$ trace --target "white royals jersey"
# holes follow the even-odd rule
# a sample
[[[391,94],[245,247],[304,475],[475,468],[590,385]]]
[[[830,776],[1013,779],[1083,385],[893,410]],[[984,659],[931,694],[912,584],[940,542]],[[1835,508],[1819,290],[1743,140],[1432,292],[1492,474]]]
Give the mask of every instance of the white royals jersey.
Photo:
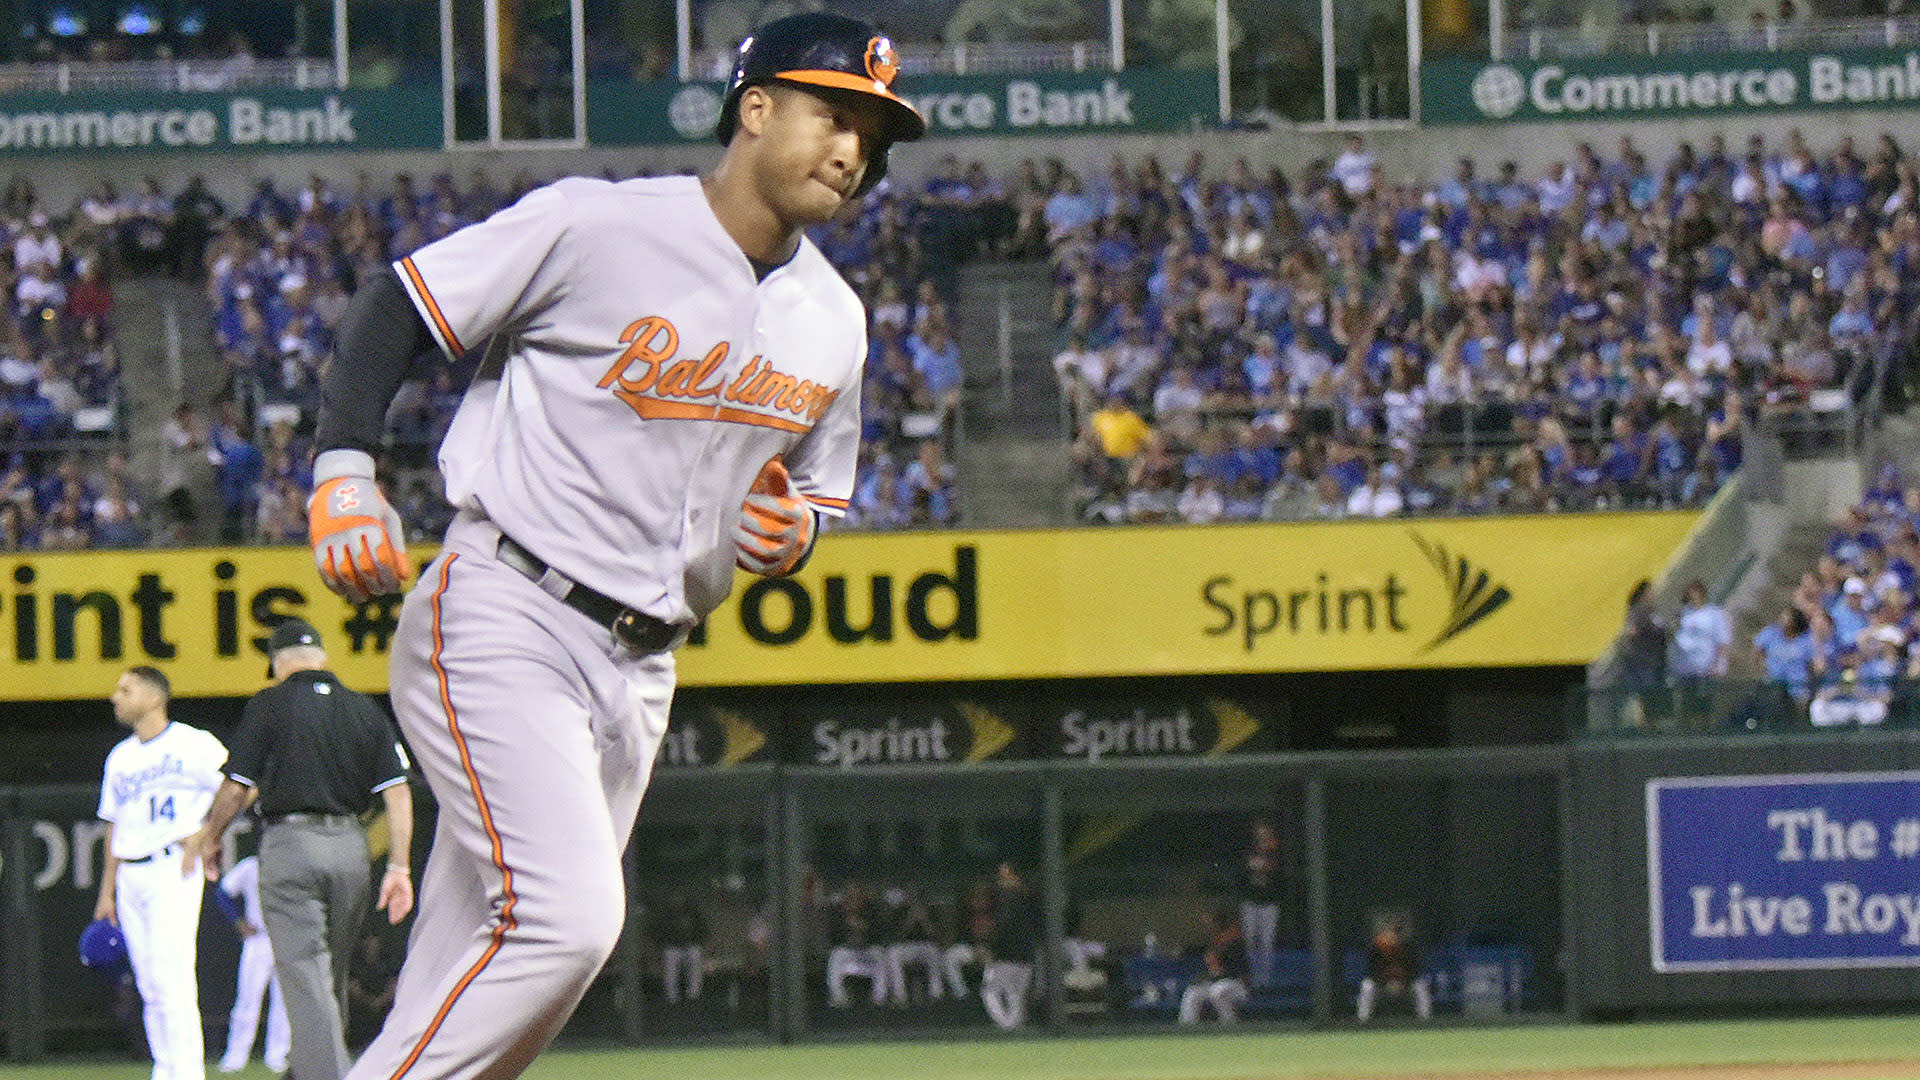
[[[219,887],[228,895],[241,902],[241,912],[244,918],[255,927],[264,927],[263,916],[258,884],[258,860],[256,856],[247,856],[234,864],[220,880]]]
[[[457,355],[488,341],[486,359],[439,452],[450,503],[478,510],[553,568],[638,610],[671,622],[706,616],[731,589],[735,557],[730,532],[750,485],[768,458],[782,454],[797,492],[826,514],[840,515],[851,497],[859,439],[859,394],[866,344],[864,311],[856,295],[810,241],[763,281],[712,212],[697,177],[621,181],[566,179],[530,193],[509,209],[433,243],[395,264],[415,304],[447,353]]]
[[[198,830],[223,779],[221,768],[227,757],[226,748],[209,732],[175,721],[144,744],[137,736],[127,736],[107,755],[97,817],[113,823],[113,855],[122,859],[136,859],[151,855]]]

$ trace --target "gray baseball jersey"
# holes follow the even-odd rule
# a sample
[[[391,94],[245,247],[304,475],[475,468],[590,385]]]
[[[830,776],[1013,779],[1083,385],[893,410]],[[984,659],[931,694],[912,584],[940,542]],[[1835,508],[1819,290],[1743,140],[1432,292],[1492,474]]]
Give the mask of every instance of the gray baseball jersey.
[[[486,369],[505,365],[469,390],[440,451],[449,502],[476,509],[562,574],[667,622],[703,617],[725,599],[736,561],[729,533],[738,507],[765,461],[782,453],[796,491],[825,513],[840,515],[851,496],[858,447],[860,368],[866,352],[864,311],[858,298],[810,241],[763,281],[709,208],[697,177],[675,177],[622,182],[570,178],[531,193],[493,218],[433,243],[395,265],[441,346],[454,355],[489,339]]]
[[[517,1075],[559,1028],[613,947],[626,916],[621,860],[666,724],[675,680],[672,653],[637,654],[618,643],[608,628],[562,602],[558,575],[661,620],[683,623],[710,613],[728,593],[736,567],[732,531],[752,482],[769,459],[781,455],[797,493],[828,515],[844,510],[854,482],[865,327],[862,305],[816,248],[803,240],[793,258],[762,276],[716,218],[696,178],[618,182],[568,179],[533,193],[494,217],[429,245],[396,265],[416,308],[450,355],[487,343],[480,376],[465,397],[439,455],[450,499],[460,510],[441,553],[405,601],[393,645],[392,698],[399,721],[441,807],[408,956],[386,1026],[350,1075],[353,1080]],[[500,556],[502,533],[549,567],[538,583]]]

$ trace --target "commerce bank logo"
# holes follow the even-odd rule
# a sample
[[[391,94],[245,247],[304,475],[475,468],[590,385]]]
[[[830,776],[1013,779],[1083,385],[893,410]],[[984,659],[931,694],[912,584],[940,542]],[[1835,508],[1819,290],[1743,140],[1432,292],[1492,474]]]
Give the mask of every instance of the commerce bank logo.
[[[668,108],[669,123],[677,134],[686,139],[704,139],[714,133],[723,104],[721,95],[705,84],[689,84],[677,92],[670,101]]]
[[[1513,67],[1503,64],[1492,64],[1480,70],[1471,84],[1470,95],[1474,105],[1485,117],[1496,120],[1508,118],[1518,111],[1526,96],[1526,86],[1519,72]]]
[[[1381,558],[1387,565],[1377,572],[1320,570],[1288,587],[1248,585],[1225,573],[1211,577],[1201,584],[1201,602],[1214,612],[1214,621],[1201,629],[1209,637],[1234,636],[1244,651],[1254,652],[1268,636],[1281,635],[1295,640],[1363,638],[1426,635],[1422,613],[1432,609],[1426,590],[1417,586],[1426,574],[1408,575],[1397,558]],[[1512,600],[1512,590],[1467,556],[1412,529],[1407,532],[1414,547],[1437,576],[1446,601],[1444,616],[1417,654],[1429,653],[1487,620]]]

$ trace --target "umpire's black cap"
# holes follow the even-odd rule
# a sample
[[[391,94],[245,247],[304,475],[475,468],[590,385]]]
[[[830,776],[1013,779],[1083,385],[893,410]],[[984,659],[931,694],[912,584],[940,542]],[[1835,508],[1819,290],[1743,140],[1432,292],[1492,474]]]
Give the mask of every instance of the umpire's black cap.
[[[267,677],[273,677],[271,658],[282,650],[298,647],[321,647],[320,633],[308,622],[298,617],[288,617],[274,627],[268,639],[267,650],[270,660]]]
[[[317,630],[309,623],[299,617],[289,617],[278,624],[270,634],[267,649],[270,656],[284,649],[302,646],[321,646],[321,638]]]

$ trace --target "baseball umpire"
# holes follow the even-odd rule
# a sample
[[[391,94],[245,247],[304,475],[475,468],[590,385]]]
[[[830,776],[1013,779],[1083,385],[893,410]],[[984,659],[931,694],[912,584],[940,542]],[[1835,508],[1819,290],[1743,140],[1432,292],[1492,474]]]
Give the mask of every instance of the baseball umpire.
[[[284,621],[270,635],[268,648],[274,684],[249,700],[234,736],[225,776],[201,829],[186,840],[187,858],[200,857],[213,878],[223,833],[239,811],[256,802],[264,824],[258,859],[262,914],[289,1020],[291,1072],[302,1080],[338,1080],[352,1064],[344,1043],[345,979],[371,890],[369,849],[359,818],[379,794],[387,813],[393,846],[378,891],[378,905],[396,924],[412,910],[413,896],[409,867],[413,811],[404,760],[384,714],[370,699],[343,686],[328,667],[318,631],[298,618]]]
[[[438,457],[456,514],[441,554],[405,601],[394,641],[391,686],[397,716],[441,807],[410,948],[388,1023],[351,1074],[357,1079],[515,1076],[551,1041],[611,952],[627,914],[620,862],[664,731],[675,681],[673,651],[730,590],[736,564],[758,574],[790,574],[808,556],[822,514],[842,514],[854,485],[866,321],[861,302],[801,230],[833,219],[883,176],[889,144],[923,135],[926,122],[891,87],[899,65],[891,42],[858,19],[814,12],[773,21],[742,43],[718,122],[723,158],[709,175],[625,181],[562,179],[490,218],[428,245],[362,284],[342,321],[337,358],[323,379],[310,531],[323,580],[352,600],[397,590],[410,572],[398,518],[376,483],[373,457],[387,406],[415,353],[436,347],[450,357],[488,343]]]

